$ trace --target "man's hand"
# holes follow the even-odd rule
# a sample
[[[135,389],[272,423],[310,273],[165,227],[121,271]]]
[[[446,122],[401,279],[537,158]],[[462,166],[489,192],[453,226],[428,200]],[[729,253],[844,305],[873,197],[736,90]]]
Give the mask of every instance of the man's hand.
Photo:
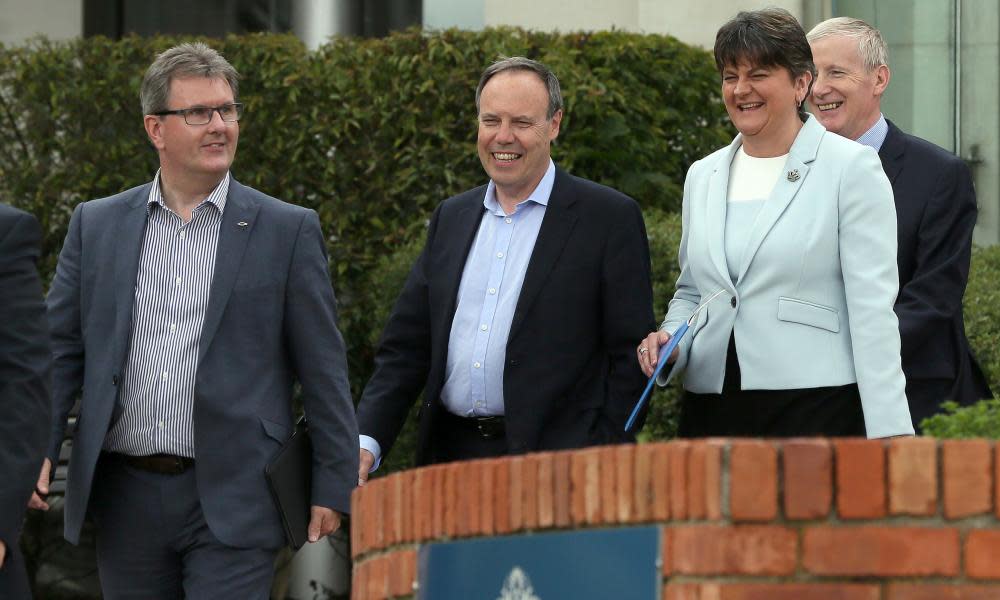
[[[331,534],[339,528],[341,521],[341,515],[337,512],[329,508],[313,505],[311,508],[311,519],[308,528],[308,542],[316,542],[320,539]]]
[[[49,505],[44,498],[49,493],[49,487],[51,468],[51,459],[45,458],[42,465],[37,483],[36,488],[28,502],[28,508],[46,511],[49,509]]]
[[[358,483],[359,486],[363,486],[367,482],[371,468],[374,463],[375,459],[374,455],[369,451],[365,449],[361,449],[359,462]]]
[[[0,540],[0,568],[2,568],[4,563],[6,551],[6,547],[4,542]]]
[[[637,355],[639,364],[646,377],[650,377],[655,370],[659,359],[659,351],[661,347],[669,343],[671,337],[666,331],[661,330],[651,333],[641,342],[637,348]],[[679,356],[679,348],[675,347],[668,360],[668,364],[676,361]]]

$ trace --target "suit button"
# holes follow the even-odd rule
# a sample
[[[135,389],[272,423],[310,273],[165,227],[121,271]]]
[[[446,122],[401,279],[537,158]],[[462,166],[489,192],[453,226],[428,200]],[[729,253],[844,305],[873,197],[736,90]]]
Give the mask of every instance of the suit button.
[[[519,360],[513,359],[509,360],[508,361],[508,365],[511,366],[515,366],[519,364],[518,361]]]
[[[732,297],[730,302],[731,306],[731,307],[736,308],[737,304],[737,301],[735,297]]]

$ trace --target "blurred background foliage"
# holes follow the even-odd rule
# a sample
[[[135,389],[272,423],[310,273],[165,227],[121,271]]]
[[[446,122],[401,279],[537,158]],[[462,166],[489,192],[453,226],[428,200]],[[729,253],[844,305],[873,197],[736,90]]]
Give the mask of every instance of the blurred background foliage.
[[[500,55],[523,55],[548,63],[561,79],[566,113],[553,158],[570,172],[622,190],[646,208],[678,211],[684,175],[690,163],[729,141],[732,132],[718,93],[718,78],[708,53],[666,36],[611,32],[556,34],[506,28],[472,32],[453,30],[433,33],[411,30],[378,39],[338,38],[312,53],[294,36],[259,34],[205,40],[227,57],[241,73],[240,98],[247,106],[233,174],[242,182],[281,199],[318,210],[326,233],[334,285],[340,304],[341,325],[348,342],[353,391],[358,395],[371,370],[373,336],[396,292],[377,281],[379,261],[422,235],[427,217],[441,200],[487,181],[476,154],[475,87],[482,69]],[[137,92],[143,74],[157,53],[182,40],[170,37],[130,38],[116,41],[96,37],[61,43],[37,40],[25,46],[0,48],[0,199],[38,215],[46,233],[41,267],[46,280],[51,276],[73,207],[79,202],[110,195],[151,180],[158,160],[145,138]]]

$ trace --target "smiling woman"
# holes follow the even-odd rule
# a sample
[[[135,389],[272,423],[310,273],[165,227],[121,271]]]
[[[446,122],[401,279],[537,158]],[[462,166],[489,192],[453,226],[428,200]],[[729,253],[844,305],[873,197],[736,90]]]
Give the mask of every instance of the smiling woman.
[[[884,437],[912,433],[900,361],[900,336],[892,305],[897,292],[895,215],[891,189],[875,152],[828,132],[801,108],[816,74],[810,47],[798,22],[784,9],[767,9],[740,13],[717,32],[714,57],[722,80],[721,91],[729,117],[740,133],[730,145],[693,164],[685,181],[677,287],[662,326],[637,345],[637,357],[647,376],[652,374],[661,346],[669,341],[671,333],[698,311],[697,321],[670,358],[676,369],[686,369],[679,430],[680,436],[751,436],[862,435]]]

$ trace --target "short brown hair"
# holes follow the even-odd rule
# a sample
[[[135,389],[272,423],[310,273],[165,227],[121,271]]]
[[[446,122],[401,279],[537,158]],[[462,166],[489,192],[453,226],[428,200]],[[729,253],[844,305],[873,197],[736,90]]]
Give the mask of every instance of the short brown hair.
[[[216,51],[204,43],[196,42],[177,45],[159,54],[144,75],[140,90],[140,99],[144,116],[169,109],[168,104],[171,83],[173,79],[191,77],[223,78],[227,81],[236,101],[238,94],[238,83],[239,75],[235,68]]]
[[[561,110],[563,106],[560,84],[556,76],[547,66],[540,62],[523,57],[516,56],[502,58],[491,64],[483,71],[476,90],[475,100],[477,111],[479,110],[482,91],[489,80],[499,73],[510,70],[516,70],[532,72],[536,74],[546,87],[548,95],[547,119],[552,119],[557,111]]]
[[[793,79],[808,72],[815,80],[816,70],[810,46],[801,25],[788,11],[778,8],[767,8],[759,10],[740,12],[718,30],[714,48],[714,55],[717,68],[721,74],[726,67],[734,66],[744,61],[754,66],[769,67],[777,66],[786,69]],[[800,116],[805,114],[800,107]]]

